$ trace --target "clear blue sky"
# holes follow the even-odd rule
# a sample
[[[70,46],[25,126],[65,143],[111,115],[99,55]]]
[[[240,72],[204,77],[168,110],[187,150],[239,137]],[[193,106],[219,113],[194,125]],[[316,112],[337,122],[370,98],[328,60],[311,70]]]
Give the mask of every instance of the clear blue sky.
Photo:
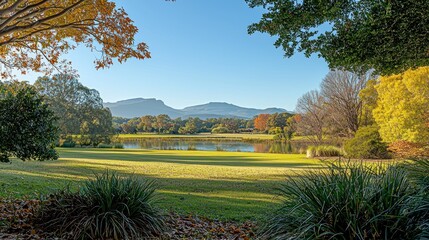
[[[105,102],[109,102],[138,97],[162,99],[167,105],[177,108],[217,101],[232,103],[240,106],[257,108],[278,107],[294,110],[297,99],[304,93],[317,87],[329,70],[324,60],[316,57],[306,58],[300,53],[291,58],[283,58],[283,51],[272,46],[275,39],[263,34],[247,35],[247,26],[260,19],[263,9],[250,9],[243,0],[178,0],[174,2],[166,2],[162,0],[117,0],[118,6],[123,6],[140,30],[136,40],[148,43],[152,55],[151,59],[141,61],[131,60],[121,65],[117,64],[106,70],[95,70],[93,63],[95,54],[84,48],[80,48],[66,56],[71,60],[81,76],[80,81],[88,87],[97,89]]]

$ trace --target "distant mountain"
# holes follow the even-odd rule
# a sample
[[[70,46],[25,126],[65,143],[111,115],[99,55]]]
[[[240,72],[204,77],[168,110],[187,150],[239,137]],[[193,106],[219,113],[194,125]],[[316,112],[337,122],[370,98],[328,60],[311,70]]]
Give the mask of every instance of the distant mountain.
[[[218,118],[222,117],[250,119],[259,114],[264,113],[272,114],[274,113],[289,112],[284,109],[278,108],[257,109],[240,107],[232,104],[220,102],[213,102],[205,104],[187,107],[180,110],[165,105],[163,101],[154,99],[135,98],[116,102],[114,103],[104,103],[104,106],[109,108],[111,111],[113,116],[129,118],[150,115],[166,114],[173,118],[181,117],[184,119],[191,117],[197,117],[202,119],[213,118]]]
[[[183,115],[181,111],[170,107],[165,105],[163,101],[152,98],[148,99],[140,98],[134,98],[136,99],[131,99],[119,101],[114,103],[104,103],[103,105],[111,110],[113,116],[128,118],[138,117],[148,115],[153,115],[166,114],[173,118],[181,117]]]
[[[206,104],[198,105],[184,108],[182,111],[186,113],[186,115],[214,114],[215,115],[225,116],[229,116],[241,118],[251,118],[256,115],[263,113],[268,113],[270,114],[278,112],[278,113],[287,111],[285,109],[275,108],[263,109],[246,108],[237,106],[232,104],[221,102],[212,102]]]

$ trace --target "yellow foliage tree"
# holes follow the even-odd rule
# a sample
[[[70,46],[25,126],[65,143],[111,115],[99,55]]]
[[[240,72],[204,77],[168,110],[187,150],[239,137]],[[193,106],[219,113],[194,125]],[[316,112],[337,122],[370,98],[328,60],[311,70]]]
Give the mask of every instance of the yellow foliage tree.
[[[379,78],[379,83],[375,86],[378,93],[377,107],[373,110],[373,115],[376,122],[380,127],[380,134],[384,141],[389,142],[394,142],[400,140],[416,143],[429,144],[429,67],[421,67],[414,70],[409,70],[401,74],[393,75]]]
[[[144,59],[150,57],[146,43],[135,43],[134,37],[138,30],[126,13],[122,8],[117,8],[114,2],[107,0],[0,0],[0,72],[3,78],[11,76],[11,70],[18,70],[24,75],[28,70],[48,73],[55,69],[69,64],[60,60],[60,56],[80,44],[100,53],[100,55],[95,61],[96,69],[109,67],[115,58],[118,62],[123,62],[130,58]]]

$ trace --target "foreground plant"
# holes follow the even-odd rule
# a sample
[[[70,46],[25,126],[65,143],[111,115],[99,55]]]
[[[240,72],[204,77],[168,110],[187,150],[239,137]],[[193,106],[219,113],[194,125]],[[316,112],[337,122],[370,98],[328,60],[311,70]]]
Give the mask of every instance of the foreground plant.
[[[42,206],[39,219],[43,228],[48,231],[55,232],[64,238],[83,239],[133,239],[153,236],[160,234],[164,226],[160,212],[153,207],[153,196],[155,188],[152,182],[134,177],[121,178],[117,174],[107,172],[101,175],[96,175],[94,180],[89,180],[84,183],[79,192],[73,192],[66,190],[52,195],[48,201]]]
[[[276,239],[418,239],[423,236],[427,237],[429,228],[428,221],[428,206],[425,202],[422,192],[412,186],[409,181],[405,170],[392,166],[386,169],[381,165],[375,165],[353,164],[331,164],[327,171],[309,173],[297,178],[290,177],[281,189],[281,194],[285,199],[282,206],[269,220],[263,231],[264,237]]]

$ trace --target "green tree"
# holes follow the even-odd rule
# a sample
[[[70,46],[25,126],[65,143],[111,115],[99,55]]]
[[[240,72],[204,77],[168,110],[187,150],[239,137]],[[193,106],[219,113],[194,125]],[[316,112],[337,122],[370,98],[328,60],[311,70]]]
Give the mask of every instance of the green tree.
[[[158,133],[164,132],[167,128],[168,130],[168,126],[171,122],[171,118],[167,115],[165,114],[161,114],[157,116],[156,115],[156,120],[155,125],[158,130]]]
[[[54,114],[43,101],[43,99],[32,86],[24,83],[14,82],[9,83],[0,83],[0,90],[0,162],[9,162],[9,157],[14,156],[23,160],[53,160],[59,158],[54,148],[57,137],[57,128],[54,124],[55,118]]]
[[[373,116],[373,110],[376,108],[377,104],[378,95],[377,91],[375,87],[378,81],[374,80],[369,80],[366,84],[365,88],[360,91],[359,94],[359,98],[361,99],[362,103],[362,110],[361,119],[359,120],[360,124],[360,126],[367,126],[375,124],[375,122]]]
[[[401,0],[385,1],[363,0],[306,0],[302,1],[290,0],[246,0],[251,8],[261,6],[267,9],[259,22],[249,26],[249,34],[257,31],[267,33],[273,36],[278,36],[274,46],[283,48],[287,57],[292,56],[296,50],[302,52],[308,57],[313,53],[317,53],[326,60],[330,68],[345,67],[350,70],[367,69],[373,68],[378,72],[384,74],[402,72],[409,68],[429,65],[429,40],[427,36],[429,29],[429,1],[421,0]]]
[[[98,91],[94,89],[90,89],[82,85],[78,80],[77,76],[72,74],[57,74],[50,77],[42,77],[37,79],[34,85],[39,92],[43,95],[50,108],[58,117],[57,123],[60,129],[61,137],[63,139],[70,135],[81,134],[79,135],[89,134],[88,139],[93,146],[101,139],[107,140],[113,133],[111,111],[103,107],[103,102]]]

